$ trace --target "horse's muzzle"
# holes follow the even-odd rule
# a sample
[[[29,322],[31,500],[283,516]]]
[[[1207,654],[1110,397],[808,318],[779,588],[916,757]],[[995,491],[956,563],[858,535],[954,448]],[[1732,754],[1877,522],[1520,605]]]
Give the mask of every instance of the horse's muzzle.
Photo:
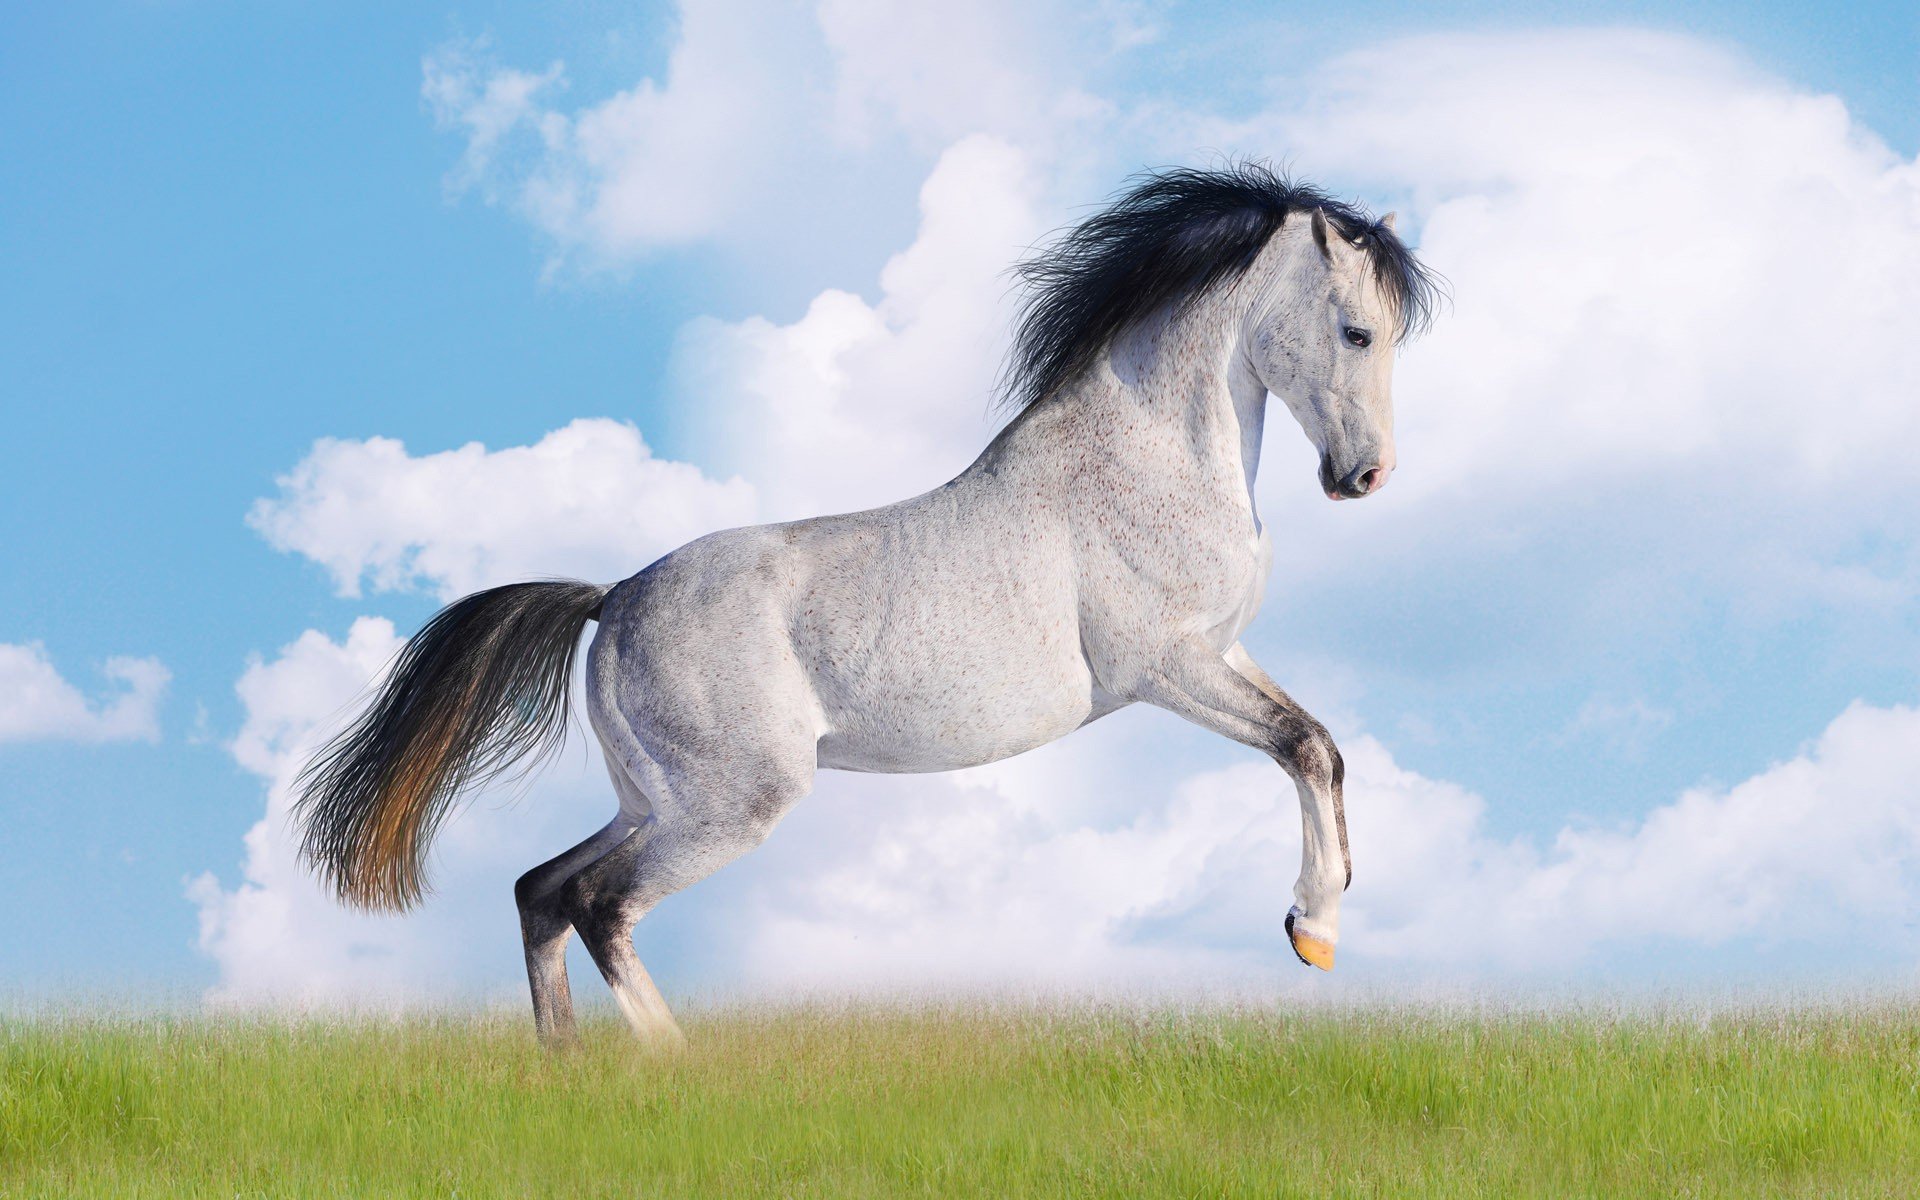
[[[1330,458],[1323,455],[1319,466],[1319,479],[1324,493],[1332,500],[1357,499],[1378,491],[1385,486],[1393,470],[1392,463],[1361,463],[1336,479]]]

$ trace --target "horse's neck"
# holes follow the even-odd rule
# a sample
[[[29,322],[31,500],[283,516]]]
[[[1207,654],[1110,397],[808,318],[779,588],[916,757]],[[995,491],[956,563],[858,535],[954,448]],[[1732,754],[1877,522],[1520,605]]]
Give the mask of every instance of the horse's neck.
[[[1158,454],[1181,454],[1207,478],[1243,480],[1247,511],[1257,525],[1253,496],[1267,396],[1241,349],[1242,306],[1229,296],[1208,297],[1183,313],[1168,312],[1123,334],[1078,381],[1015,417],[965,475],[997,477],[1003,471],[1053,473],[1075,470],[1076,451],[1098,446],[1106,457],[1125,444],[1143,452],[1138,468],[1147,475],[1163,475],[1168,464],[1151,460]],[[1114,431],[1122,425],[1136,434],[1151,429],[1149,438],[1115,438]],[[1152,494],[1151,484],[1139,494]]]
[[[1214,471],[1238,473],[1244,480],[1250,511],[1259,461],[1267,395],[1242,350],[1243,303],[1231,292],[1203,299],[1184,313],[1170,313],[1123,336],[1109,354],[1109,366],[1121,405],[1146,414],[1157,426],[1181,430],[1185,449]]]

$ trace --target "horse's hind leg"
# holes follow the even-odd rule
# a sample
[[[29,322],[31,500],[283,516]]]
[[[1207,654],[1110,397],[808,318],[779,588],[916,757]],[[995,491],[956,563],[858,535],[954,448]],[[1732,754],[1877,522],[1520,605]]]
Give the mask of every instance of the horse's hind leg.
[[[645,849],[660,836],[659,826],[649,821],[609,853],[572,876],[561,888],[561,901],[572,925],[577,928],[630,1027],[644,1043],[671,1046],[684,1040],[665,1001],[638,957],[631,935],[636,922],[665,894],[645,885]]]
[[[561,885],[584,868],[607,854],[634,830],[633,821],[623,814],[590,838],[525,873],[516,882],[514,891],[521,924],[537,1034],[543,1045],[571,1040],[575,1032],[574,1016],[565,962],[565,948],[573,928],[559,897]]]
[[[651,814],[616,847],[569,878],[559,889],[559,903],[601,970],[633,1031],[645,1043],[671,1045],[684,1040],[663,999],[640,961],[631,938],[635,923],[667,896],[692,885],[762,843],[784,813],[812,788],[812,744],[797,740],[774,753],[764,744],[756,751],[745,749],[752,738],[737,736],[728,753],[711,755],[701,766],[670,776],[660,772],[649,785],[658,795],[645,799]]]
[[[622,795],[622,807],[639,825],[630,837],[562,885],[560,896],[566,914],[600,967],[624,1015],[643,1042],[678,1042],[680,1032],[634,950],[631,935],[636,922],[666,897],[697,882],[762,843],[784,813],[811,789],[818,756],[813,700],[804,670],[793,654],[778,604],[757,602],[751,587],[732,591],[733,607],[689,606],[679,591],[656,596],[646,586],[610,595],[586,666],[588,711]]]

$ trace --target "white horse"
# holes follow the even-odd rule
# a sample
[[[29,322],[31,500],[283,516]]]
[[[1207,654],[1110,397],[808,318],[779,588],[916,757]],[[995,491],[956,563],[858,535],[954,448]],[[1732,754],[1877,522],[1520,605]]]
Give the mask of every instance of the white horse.
[[[549,1042],[574,1030],[563,948],[578,929],[635,1033],[650,1041],[680,1037],[631,940],[634,923],[660,901],[756,847],[812,786],[816,769],[927,773],[983,764],[1041,746],[1129,703],[1148,702],[1270,755],[1296,783],[1304,827],[1303,861],[1284,929],[1302,961],[1330,970],[1350,863],[1342,806],[1343,761],[1325,728],[1276,686],[1237,640],[1260,607],[1272,553],[1254,494],[1267,394],[1280,397],[1320,453],[1319,485],[1334,500],[1377,492],[1395,467],[1390,389],[1394,345],[1428,319],[1436,286],[1391,227],[1254,163],[1219,170],[1154,172],[1020,270],[1030,288],[1005,380],[1018,414],[965,472],[932,492],[878,510],[713,533],[670,553],[619,585],[533,581],[474,594],[441,611],[409,642],[368,711],[307,767],[299,807],[306,856],[348,904],[401,910],[419,899],[429,839],[462,789],[564,738],[573,659],[587,622],[599,620],[586,660],[586,705],[619,798],[618,814],[598,833],[521,877],[516,886],[537,1030]]]

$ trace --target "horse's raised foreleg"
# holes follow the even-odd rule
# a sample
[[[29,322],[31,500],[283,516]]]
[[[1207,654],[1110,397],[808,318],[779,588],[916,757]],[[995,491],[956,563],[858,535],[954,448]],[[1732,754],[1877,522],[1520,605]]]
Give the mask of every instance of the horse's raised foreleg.
[[[520,876],[514,888],[521,924],[537,1034],[543,1045],[570,1041],[576,1033],[564,952],[573,928],[559,900],[560,887],[571,877],[615,847],[633,828],[632,822],[621,816],[591,837]]]
[[[1288,931],[1297,954],[1308,963],[1330,970],[1333,960],[1332,933],[1337,931],[1338,893],[1333,896],[1333,907],[1326,908],[1327,920],[1323,962],[1312,940],[1321,936],[1305,918],[1306,912],[1320,913],[1318,908],[1309,909],[1305,883],[1311,878],[1324,878],[1337,860],[1340,872],[1340,893],[1351,885],[1352,865],[1344,812],[1344,761],[1330,735],[1316,720],[1288,696],[1252,658],[1241,644],[1235,643],[1226,656],[1228,663],[1276,703],[1295,715],[1296,727],[1307,727],[1324,747],[1327,769],[1324,774],[1293,773],[1303,812],[1303,865],[1300,880],[1296,885],[1296,911],[1289,914]]]
[[[1324,727],[1273,683],[1237,643],[1224,657],[1197,641],[1174,647],[1138,689],[1138,697],[1274,757],[1295,783],[1303,815],[1303,862],[1286,928],[1294,950],[1303,961],[1329,971],[1333,965],[1341,894],[1352,877],[1344,821],[1342,789],[1344,768],[1338,749]]]

